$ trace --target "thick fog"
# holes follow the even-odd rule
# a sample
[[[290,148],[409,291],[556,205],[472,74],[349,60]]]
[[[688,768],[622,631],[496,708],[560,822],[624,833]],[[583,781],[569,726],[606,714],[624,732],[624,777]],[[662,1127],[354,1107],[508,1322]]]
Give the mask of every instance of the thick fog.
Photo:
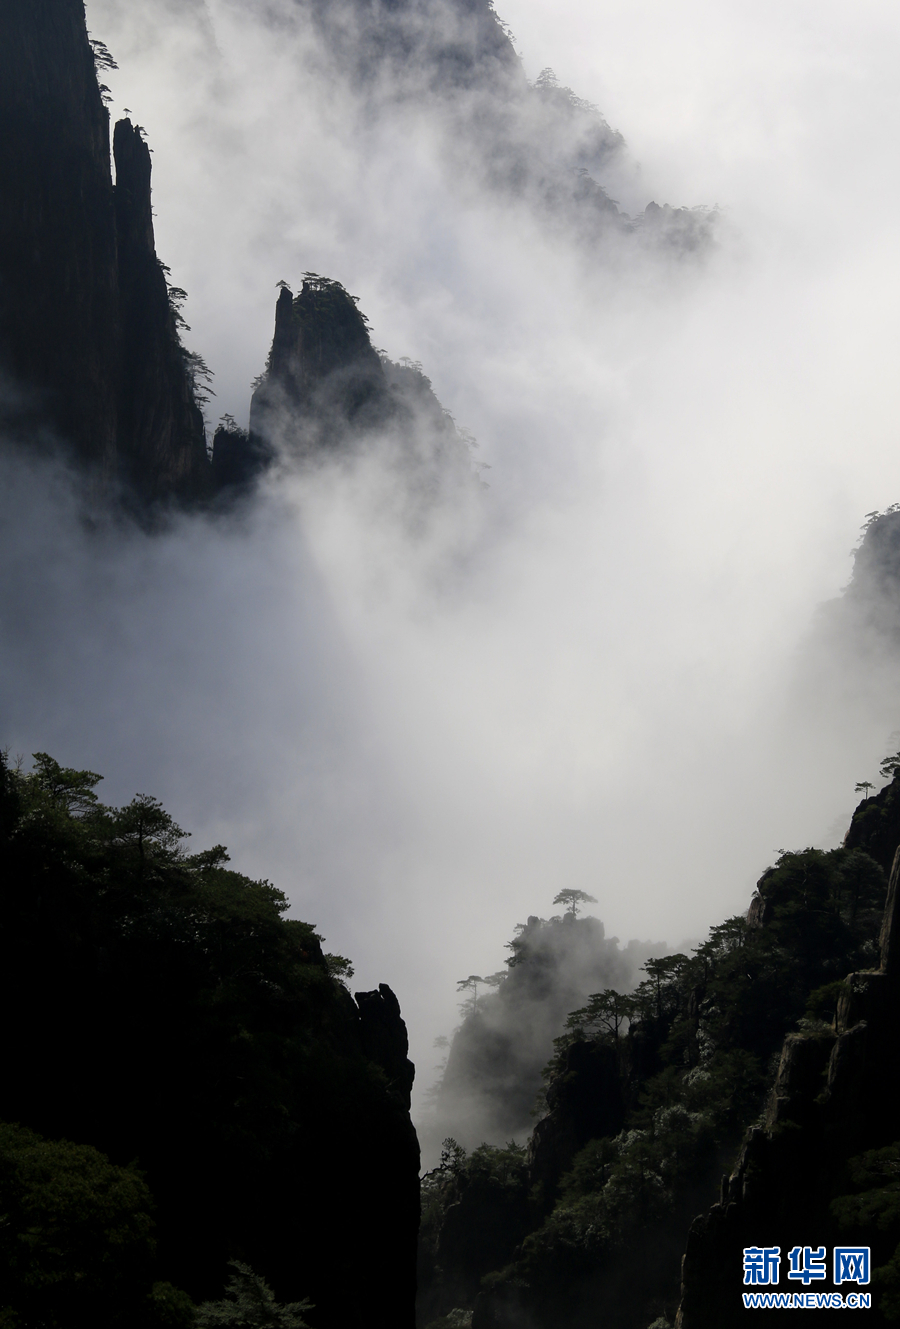
[[[153,539],[117,525],[84,530],[66,477],[5,461],[2,741],[103,773],[106,802],[154,793],[193,835],[193,848],[224,841],[240,871],[271,878],[355,967],[354,988],[389,982],[401,999],[423,1088],[431,1079],[432,1039],[456,1025],[456,979],[500,969],[512,929],[566,886],[591,892],[608,934],[682,944],[741,908],[778,849],[839,843],[862,779],[873,779],[900,717],[894,657],[853,659],[853,644],[816,638],[816,607],[841,593],[863,516],[900,498],[897,248],[900,16],[889,3],[661,3],[512,0],[501,9],[532,81],[548,65],[627,140],[604,182],[629,215],[655,202],[720,208],[709,251],[687,254],[634,241],[585,244],[455,167],[439,122],[401,105],[377,117],[336,78],[290,2],[87,0],[89,29],[113,50],[113,116],[129,108],[153,148],[157,250],[188,295],[186,340],[216,372],[210,421],[227,410],[245,424],[251,385],[270,347],[276,282],[312,271],[341,280],[370,318],[376,347],[421,362],[443,404],[476,436],[487,491],[419,532],[401,527],[377,466],[325,477],[282,476],[239,521],[184,518]]]

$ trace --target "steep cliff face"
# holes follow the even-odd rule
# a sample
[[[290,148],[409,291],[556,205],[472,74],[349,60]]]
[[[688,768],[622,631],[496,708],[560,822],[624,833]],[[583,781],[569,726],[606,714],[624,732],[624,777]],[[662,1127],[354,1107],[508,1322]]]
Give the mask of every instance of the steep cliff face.
[[[619,1062],[615,1049],[596,1043],[579,1040],[564,1049],[557,1072],[548,1085],[546,1097],[549,1110],[536,1125],[528,1145],[529,1174],[532,1184],[540,1186],[543,1195],[552,1201],[559,1180],[570,1168],[577,1153],[593,1139],[616,1136],[625,1120],[625,1102]]]
[[[895,505],[883,512],[868,514],[859,546],[854,550],[851,580],[840,596],[820,606],[798,659],[793,702],[806,727],[830,729],[839,737],[830,741],[846,745],[845,735],[866,736],[866,746],[880,744],[895,708],[897,667],[900,656],[900,513]],[[882,862],[888,871],[898,838],[886,848]],[[820,718],[829,714],[836,718],[823,727]]]
[[[871,514],[865,526],[863,538],[854,556],[853,575],[845,596],[846,605],[861,618],[867,617],[884,634],[900,640],[900,512],[895,505],[884,512]]]
[[[150,157],[138,131],[127,120],[118,125],[115,137],[117,185],[112,184],[109,156],[109,120],[98,83],[81,0],[9,0],[0,9],[0,169],[4,183],[0,201],[0,420],[4,431],[34,447],[40,437],[64,445],[105,487],[125,483],[144,500],[191,499],[205,490],[209,472],[202,418],[194,399],[189,362],[178,340],[163,272],[155,255],[150,204]]]
[[[118,430],[120,475],[148,499],[164,500],[168,496],[199,498],[208,487],[209,471],[203,417],[195,396],[193,361],[180,342],[165,276],[155,252],[151,204],[151,162],[149,149],[139,130],[128,119],[116,123],[113,142],[116,173],[115,198],[121,347]]]
[[[0,196],[0,372],[4,373],[4,426],[30,432],[38,422],[50,422],[104,478],[112,478],[116,467],[119,321],[115,214],[109,164],[108,115],[99,91],[81,0],[9,0],[0,9],[0,170],[4,184]]]

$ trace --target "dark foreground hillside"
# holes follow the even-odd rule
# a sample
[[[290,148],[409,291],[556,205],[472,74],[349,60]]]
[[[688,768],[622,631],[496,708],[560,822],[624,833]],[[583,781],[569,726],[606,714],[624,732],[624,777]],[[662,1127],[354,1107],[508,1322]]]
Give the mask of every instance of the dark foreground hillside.
[[[408,1113],[413,1071],[397,999],[388,987],[352,998],[341,981],[348,962],[325,954],[313,926],[286,917],[282,892],[228,869],[224,848],[187,854],[184,834],[154,799],[141,795],[121,809],[102,806],[93,791],[100,778],[39,756],[30,775],[0,764],[0,1121],[20,1125],[0,1127],[0,1325],[70,1329],[192,1323],[191,1303],[221,1297],[231,1259],[243,1262],[271,1286],[279,1303],[312,1301],[304,1316],[311,1329],[413,1326],[415,1244],[418,1221],[418,1146]]]
[[[747,915],[725,920],[694,952],[649,959],[636,990],[600,990],[569,1016],[546,1073],[546,1105],[527,1145],[485,1144],[469,1153],[449,1139],[440,1166],[424,1179],[421,1244],[421,1323],[432,1328],[511,1329],[666,1329],[715,1329],[745,1322],[743,1252],[752,1246],[780,1247],[780,1292],[871,1293],[870,1324],[900,1318],[900,1026],[898,1012],[898,862],[888,883],[880,861],[866,851],[874,809],[863,803],[844,849],[785,853],[761,879]],[[872,1284],[837,1285],[832,1278],[832,1250],[841,1246],[871,1247]],[[788,1280],[790,1250],[827,1248],[827,1268],[822,1278]],[[893,807],[900,781],[897,775],[880,802]]]

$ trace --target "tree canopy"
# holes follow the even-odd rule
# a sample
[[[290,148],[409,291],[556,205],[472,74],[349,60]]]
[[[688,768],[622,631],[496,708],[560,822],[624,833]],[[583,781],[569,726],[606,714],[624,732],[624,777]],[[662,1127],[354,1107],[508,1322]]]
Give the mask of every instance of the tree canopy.
[[[597,903],[596,898],[581,890],[568,888],[560,891],[554,898],[553,903],[565,905],[567,913],[573,917],[577,917],[578,910],[582,905],[590,903]]]
[[[353,1323],[361,1299],[395,1300],[396,1273],[406,1239],[413,1255],[417,1154],[407,1115],[389,1094],[385,1070],[365,1050],[360,1011],[343,983],[353,970],[344,956],[325,956],[314,926],[286,916],[289,902],[278,888],[230,869],[223,845],[190,853],[188,836],[155,797],[141,793],[123,807],[106,806],[97,798],[98,774],[71,769],[40,752],[29,772],[0,760],[0,1058],[0,1120],[17,1121],[49,1142],[45,1150],[93,1149],[91,1167],[68,1198],[90,1214],[90,1204],[132,1205],[131,1218],[113,1216],[122,1270],[138,1265],[202,1301],[221,1295],[228,1258],[241,1258],[269,1281],[279,1297],[314,1300],[318,1327]],[[351,1192],[356,1214],[373,1229],[364,1251],[338,1239]],[[51,1258],[50,1230],[41,1219],[35,1253]],[[99,1305],[92,1323],[113,1324]],[[74,1241],[79,1227],[74,1216],[65,1228]],[[85,1265],[84,1290],[97,1284]],[[85,1219],[85,1231],[97,1231],[99,1219]]]

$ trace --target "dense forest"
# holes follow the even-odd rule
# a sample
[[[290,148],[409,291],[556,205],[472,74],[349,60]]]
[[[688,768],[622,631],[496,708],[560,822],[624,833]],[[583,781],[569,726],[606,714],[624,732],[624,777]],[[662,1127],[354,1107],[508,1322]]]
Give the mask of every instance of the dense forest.
[[[397,1000],[388,987],[352,998],[345,984],[353,970],[344,958],[325,954],[313,926],[285,916],[286,900],[274,886],[230,870],[223,846],[189,854],[185,834],[154,798],[141,794],[124,808],[105,807],[97,797],[98,774],[62,768],[47,754],[37,754],[32,771],[0,765],[0,980],[3,1000],[0,1165],[3,1325],[16,1326],[177,1325],[193,1323],[193,1306],[221,1298],[228,1274],[286,1304],[313,1303],[306,1317],[311,1327],[413,1323],[413,1261],[418,1212],[418,1150],[408,1111],[413,1072]]]
[[[761,880],[748,912],[720,923],[692,953],[647,958],[641,981],[628,991],[606,986],[569,1014],[547,1067],[532,1137],[467,1149],[448,1137],[439,1166],[424,1177],[420,1268],[423,1323],[437,1329],[458,1325],[588,1326],[603,1320],[630,1329],[672,1325],[684,1294],[679,1325],[724,1325],[741,1316],[741,1248],[777,1231],[789,1246],[800,1240],[871,1245],[882,1318],[900,1311],[896,1295],[900,1224],[894,1163],[900,1151],[893,1111],[895,1036],[872,1011],[852,1010],[851,993],[890,970],[882,924],[887,883],[879,841],[899,837],[897,776],[881,795],[860,805],[851,832],[857,847],[784,853]],[[722,1214],[747,1171],[747,1146],[735,1174],[728,1175],[746,1137],[765,1202],[737,1221],[680,1284],[681,1260],[691,1220],[722,1192]],[[543,959],[520,931],[510,973],[499,990]],[[860,1016],[870,1042],[848,1070],[846,1032],[860,1036]],[[862,1083],[868,1078],[879,1086],[860,1112]],[[477,1038],[471,1013],[457,1037]],[[594,920],[569,917],[569,929],[586,928]]]

